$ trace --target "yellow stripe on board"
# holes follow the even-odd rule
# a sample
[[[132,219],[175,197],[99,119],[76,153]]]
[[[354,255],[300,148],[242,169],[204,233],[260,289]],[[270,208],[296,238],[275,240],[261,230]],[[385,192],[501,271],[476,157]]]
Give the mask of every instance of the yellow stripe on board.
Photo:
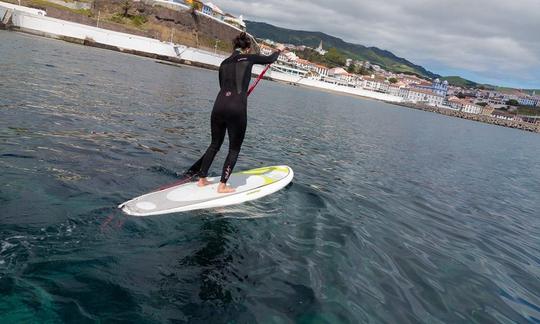
[[[269,172],[276,171],[288,173],[289,171],[287,167],[271,166],[273,167],[264,167],[256,169],[245,171],[240,172],[240,174],[257,175],[262,175]]]

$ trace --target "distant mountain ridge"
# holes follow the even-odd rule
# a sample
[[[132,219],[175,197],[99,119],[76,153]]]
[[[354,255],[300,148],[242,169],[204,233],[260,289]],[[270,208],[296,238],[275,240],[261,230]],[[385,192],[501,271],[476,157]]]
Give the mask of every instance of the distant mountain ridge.
[[[258,38],[269,39],[282,43],[287,43],[295,45],[305,45],[313,48],[317,47],[322,40],[325,49],[334,47],[351,58],[359,60],[368,61],[373,64],[379,65],[383,68],[393,72],[401,72],[408,73],[430,78],[438,78],[440,76],[424,68],[396,55],[389,51],[380,49],[376,47],[367,47],[362,45],[349,43],[339,38],[320,32],[293,30],[274,26],[266,23],[250,21],[246,21],[247,29],[251,34]]]
[[[451,85],[460,87],[465,88],[478,88],[488,90],[493,90],[505,92],[506,91],[512,91],[519,90],[522,92],[530,95],[535,94],[540,94],[540,89],[519,89],[507,87],[498,86],[489,84],[482,84],[472,81],[463,78],[458,76],[445,76],[440,79],[448,81]]]

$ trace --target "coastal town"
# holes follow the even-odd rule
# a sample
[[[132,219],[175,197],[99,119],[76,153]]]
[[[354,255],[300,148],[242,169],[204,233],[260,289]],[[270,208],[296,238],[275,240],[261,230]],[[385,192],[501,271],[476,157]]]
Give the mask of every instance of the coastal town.
[[[475,115],[482,115],[504,120],[540,124],[540,94],[528,93],[515,89],[499,90],[495,89],[465,88],[450,85],[446,80],[422,78],[416,75],[399,73],[394,73],[368,61],[360,61],[347,58],[343,67],[331,67],[319,64],[300,58],[298,54],[310,49],[323,56],[328,53],[322,41],[316,49],[305,45],[281,44],[269,39],[262,39],[260,49],[262,54],[269,55],[278,48],[284,49],[278,61],[273,70],[296,76],[302,79],[306,78],[320,81],[330,84],[353,88],[358,88],[402,98],[402,103],[425,105]],[[242,30],[247,30],[242,16],[237,18],[230,14],[226,14],[218,6],[211,2],[203,2],[196,0],[160,0],[167,2],[195,7],[204,14],[226,22]],[[365,73],[359,74],[352,72],[360,70]]]
[[[385,101],[393,104],[506,126],[540,132],[540,95],[516,89],[456,86],[443,78],[429,78],[410,73],[397,73],[373,63],[345,57],[338,63],[313,62],[307,59],[314,52],[320,59],[330,55],[336,48],[326,48],[322,40],[317,47],[294,44],[282,44],[270,39],[257,39],[261,54],[268,55],[278,49],[283,49],[278,61],[272,65],[266,77],[293,85],[305,86]],[[178,44],[174,39],[174,30],[166,31],[165,36],[141,37],[110,30],[119,26],[111,24],[123,21],[116,16],[111,16],[108,29],[104,29],[105,19],[100,18],[101,11],[82,24],[51,18],[46,10],[40,10],[38,6],[28,7],[0,2],[0,20],[3,26],[11,25],[17,30],[92,46],[96,46],[144,56],[151,56],[165,60],[215,69],[226,56],[218,51],[219,40],[215,38],[215,49],[202,49],[199,45],[199,37],[197,32],[197,46]],[[233,33],[247,30],[243,15],[237,16],[225,12],[214,3],[195,0],[139,0],[132,3],[163,7],[173,12],[190,12],[195,16],[203,17],[219,31],[229,29]],[[40,1],[66,6],[73,10],[92,11],[92,2],[66,2],[62,0]],[[253,73],[260,73],[263,69],[257,66]],[[132,15],[132,21],[143,16]],[[172,19],[164,17],[165,22]],[[95,27],[87,26],[95,23]]]
[[[262,47],[262,54],[269,54],[277,48],[287,48],[279,57],[279,64],[276,68],[306,78],[314,78],[323,82],[353,88],[361,88],[367,90],[386,94],[396,97],[402,98],[402,103],[423,104],[429,106],[457,111],[475,115],[483,115],[505,120],[520,121],[532,123],[540,123],[540,95],[526,93],[520,90],[512,89],[505,90],[466,88],[450,85],[448,81],[437,79],[432,80],[414,75],[400,73],[398,74],[388,71],[379,66],[366,61],[354,61],[348,58],[345,66],[332,68],[299,58],[295,53],[305,51],[308,47],[289,44],[280,44],[270,40],[264,40]],[[537,110],[539,116],[533,115],[519,114],[519,107],[530,108],[524,110],[530,112]],[[327,53],[321,42],[318,48],[312,49],[322,55]],[[356,74],[348,71],[360,69],[371,72],[367,75]]]

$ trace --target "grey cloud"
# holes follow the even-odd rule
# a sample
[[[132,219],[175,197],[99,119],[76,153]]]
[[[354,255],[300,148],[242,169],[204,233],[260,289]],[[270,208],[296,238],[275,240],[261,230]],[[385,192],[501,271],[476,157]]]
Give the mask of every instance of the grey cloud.
[[[416,63],[421,64],[435,72],[439,69],[444,70],[460,70],[469,71],[485,79],[498,80],[502,83],[519,82],[530,84],[536,82],[536,86],[540,88],[540,81],[537,75],[540,71],[540,0],[516,0],[512,1],[492,0],[390,0],[383,1],[367,0],[360,1],[348,0],[325,1],[321,0],[309,1],[302,0],[288,1],[269,0],[265,1],[235,0],[215,0],[217,4],[229,11],[243,15],[248,19],[268,22],[284,27],[307,30],[320,31],[340,37],[347,41],[387,49]]]

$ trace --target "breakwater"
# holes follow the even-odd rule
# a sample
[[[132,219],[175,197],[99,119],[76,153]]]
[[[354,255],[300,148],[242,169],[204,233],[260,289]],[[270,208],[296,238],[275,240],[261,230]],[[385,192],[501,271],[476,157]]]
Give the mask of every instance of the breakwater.
[[[526,131],[540,133],[540,124],[536,124],[519,121],[515,120],[511,120],[501,119],[490,116],[478,114],[472,114],[460,111],[444,108],[428,106],[428,105],[417,104],[404,102],[400,103],[388,102],[388,103],[419,110],[436,113],[448,116],[471,120],[479,122],[491,124],[506,127],[520,129]]]

